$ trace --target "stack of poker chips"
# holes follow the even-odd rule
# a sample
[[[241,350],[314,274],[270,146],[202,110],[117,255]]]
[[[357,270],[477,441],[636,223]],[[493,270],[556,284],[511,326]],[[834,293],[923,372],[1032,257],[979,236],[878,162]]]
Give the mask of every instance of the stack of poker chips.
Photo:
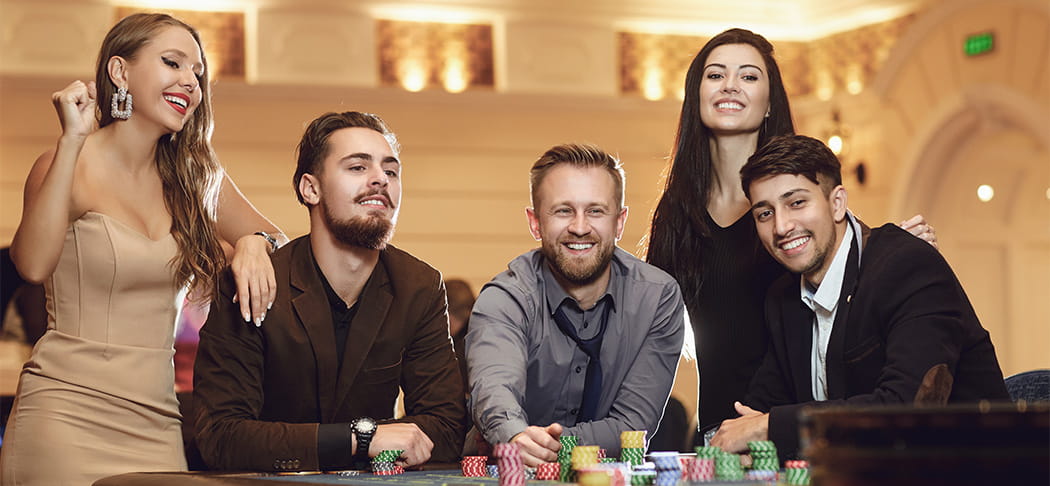
[[[570,458],[572,469],[577,471],[592,468],[599,463],[599,446],[577,446],[572,450]]]
[[[548,462],[539,464],[536,470],[536,480],[553,481],[558,481],[560,474],[560,463],[555,463]]]
[[[537,468],[528,466],[524,466],[524,475],[526,480],[533,480],[537,479]]]
[[[713,458],[694,457],[696,458],[687,458],[684,466],[683,479],[690,481],[710,481],[715,479],[715,464]]]
[[[612,479],[608,471],[597,468],[588,468],[577,471],[578,477],[577,483],[581,486],[612,486]]]
[[[500,478],[499,470],[499,466],[494,464],[492,465],[487,465],[486,470],[488,477],[495,478]]]
[[[623,431],[621,434],[621,461],[629,463],[635,466],[639,466],[644,462],[645,442],[646,431]]]
[[[719,455],[714,458],[715,466],[715,475],[717,479],[726,480],[740,480],[744,479],[745,474],[738,455],[722,451]]]
[[[404,473],[404,468],[394,463],[404,451],[402,450],[383,450],[373,458],[371,463],[373,474],[378,475],[399,475]]]
[[[562,435],[559,439],[561,446],[558,452],[559,478],[560,482],[574,482],[575,478],[573,474],[572,463],[572,453],[578,443],[578,438],[575,436],[566,436]]]
[[[794,460],[785,462],[785,469],[781,478],[786,484],[796,486],[808,486],[810,483],[810,472],[808,462],[799,460]]]
[[[520,448],[517,443],[501,443],[494,446],[494,454],[497,458],[498,470],[498,477],[500,486],[524,486],[526,481],[524,464],[521,457]]]
[[[653,463],[645,463],[641,465],[632,466],[631,475],[631,486],[649,486],[654,483],[656,476],[655,467]]]
[[[461,462],[462,474],[466,477],[485,477],[487,474],[486,466],[487,460],[487,456],[464,456]]]
[[[656,474],[654,486],[675,486],[682,478],[682,467],[678,452],[652,452],[649,456],[655,466]]]
[[[748,444],[752,461],[752,470],[767,471],[779,471],[779,461],[776,448],[772,441],[750,441]]]

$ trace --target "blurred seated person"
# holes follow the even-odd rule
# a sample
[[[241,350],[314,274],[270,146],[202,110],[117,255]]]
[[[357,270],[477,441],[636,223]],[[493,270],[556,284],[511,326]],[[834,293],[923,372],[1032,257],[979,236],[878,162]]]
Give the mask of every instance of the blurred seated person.
[[[476,297],[468,282],[462,279],[450,279],[445,281],[448,302],[449,328],[453,341],[463,381],[467,384],[467,373],[465,353],[465,339],[469,326],[469,319]]]
[[[751,156],[740,171],[742,187],[752,204],[751,211],[759,238],[772,257],[790,271],[769,289],[764,309],[771,338],[767,352],[743,402],[734,404],[741,417],[724,421],[711,443],[734,453],[746,450],[748,441],[772,439],[783,458],[796,455],[799,443],[799,411],[804,407],[897,404],[935,405],[986,400],[1009,400],[996,354],[988,332],[982,327],[964,291],[947,262],[933,246],[890,223],[871,230],[847,209],[847,190],[842,186],[839,160],[822,142],[805,136],[784,136],[773,139]]]

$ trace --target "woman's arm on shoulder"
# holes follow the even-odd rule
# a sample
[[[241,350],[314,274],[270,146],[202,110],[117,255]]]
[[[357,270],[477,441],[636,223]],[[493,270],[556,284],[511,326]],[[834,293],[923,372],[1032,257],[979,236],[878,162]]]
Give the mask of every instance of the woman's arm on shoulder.
[[[237,289],[235,300],[240,303],[241,317],[260,326],[265,316],[266,310],[271,306],[276,293],[276,284],[273,270],[269,255],[274,248],[269,241],[256,233],[265,232],[276,240],[278,247],[288,242],[287,236],[252,205],[232,181],[228,174],[224,174],[220,192],[217,219],[217,227],[219,236],[235,248],[230,264],[236,281]]]

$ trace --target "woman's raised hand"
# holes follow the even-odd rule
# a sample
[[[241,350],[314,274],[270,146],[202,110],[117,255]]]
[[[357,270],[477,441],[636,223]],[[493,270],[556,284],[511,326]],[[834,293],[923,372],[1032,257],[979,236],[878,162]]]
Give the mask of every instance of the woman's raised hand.
[[[59,117],[64,136],[85,137],[93,132],[97,127],[97,121],[95,117],[96,105],[96,84],[92,81],[87,83],[77,80],[61,90],[52,94],[52,100]]]

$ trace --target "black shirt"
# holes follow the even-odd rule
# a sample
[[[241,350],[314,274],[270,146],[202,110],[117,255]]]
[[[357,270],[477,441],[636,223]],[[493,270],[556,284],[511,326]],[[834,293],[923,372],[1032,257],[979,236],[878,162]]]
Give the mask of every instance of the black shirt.
[[[351,452],[352,436],[348,423],[338,423],[334,424],[319,424],[318,437],[319,464],[322,470],[331,470],[349,467],[352,463],[352,456]],[[326,296],[330,306],[339,368],[341,370],[351,323],[356,313],[359,301],[349,308],[334,290],[321,270],[315,263],[315,268],[325,290]]]
[[[326,293],[327,299],[330,306],[332,317],[338,362],[341,369],[345,352],[347,338],[349,333],[350,325],[356,313],[357,307],[357,301],[353,305],[348,307],[338,294],[334,290],[329,283],[327,279],[318,266],[317,271]]]

